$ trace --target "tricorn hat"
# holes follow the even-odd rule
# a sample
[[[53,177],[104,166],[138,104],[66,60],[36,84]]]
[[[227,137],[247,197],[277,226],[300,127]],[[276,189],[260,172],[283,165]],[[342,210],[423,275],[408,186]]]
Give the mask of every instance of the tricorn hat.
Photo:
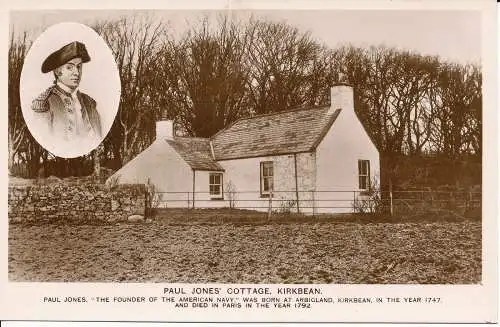
[[[90,57],[88,53],[84,44],[77,41],[75,41],[64,46],[58,50],[54,52],[47,57],[42,64],[41,69],[42,73],[46,73],[52,71],[56,68],[75,58],[81,58],[83,63],[90,62]]]

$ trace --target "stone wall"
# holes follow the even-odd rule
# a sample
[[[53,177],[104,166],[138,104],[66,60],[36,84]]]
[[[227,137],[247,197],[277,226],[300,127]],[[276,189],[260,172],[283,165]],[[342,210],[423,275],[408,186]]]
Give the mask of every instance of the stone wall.
[[[315,153],[301,153],[297,155],[297,171],[299,191],[299,206],[302,213],[315,213],[315,206],[321,205],[321,203],[315,203],[314,198],[315,198],[316,184],[316,158]]]
[[[299,199],[298,208],[301,213],[313,213],[313,192],[315,189],[315,153],[300,153],[295,155],[277,156],[273,158],[275,172],[274,181],[275,192],[274,197],[277,201],[276,206],[278,211],[293,212],[297,212],[297,194]],[[297,170],[297,182],[295,179],[295,167]],[[298,186],[298,195],[296,191]]]
[[[144,215],[145,185],[119,185],[112,187],[87,181],[83,182],[72,182],[62,181],[57,183],[37,184],[22,186],[10,186],[8,194],[8,215],[10,223],[32,223],[55,222],[88,223],[125,221],[131,215]]]
[[[231,184],[234,192],[232,199],[235,208],[263,211],[268,211],[270,206],[273,211],[280,212],[297,212],[297,188],[299,201],[298,208],[301,213],[314,213],[314,191],[316,187],[316,157],[314,153],[300,153],[295,156],[293,154],[219,161],[221,165],[225,170],[224,177],[226,201],[206,201],[197,203],[196,207],[212,207],[224,205],[229,207],[229,198],[226,185]],[[272,199],[267,195],[261,195],[261,162],[273,161],[274,175],[274,189]],[[196,178],[196,184],[201,180],[208,187],[208,177]],[[295,164],[297,168],[297,184],[295,177]],[[181,205],[188,202],[177,201],[176,203]]]

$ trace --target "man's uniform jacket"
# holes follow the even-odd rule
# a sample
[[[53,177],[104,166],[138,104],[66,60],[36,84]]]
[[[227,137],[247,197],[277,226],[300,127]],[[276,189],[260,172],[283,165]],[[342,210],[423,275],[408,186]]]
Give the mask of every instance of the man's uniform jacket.
[[[54,84],[38,96],[32,103],[32,109],[37,117],[42,119],[41,123],[45,125],[46,131],[53,136],[58,138],[62,141],[70,141],[81,138],[92,137],[101,138],[101,125],[99,115],[96,109],[96,101],[85,93],[77,91],[77,97],[81,105],[82,125],[78,124],[77,117],[76,109],[71,94]]]

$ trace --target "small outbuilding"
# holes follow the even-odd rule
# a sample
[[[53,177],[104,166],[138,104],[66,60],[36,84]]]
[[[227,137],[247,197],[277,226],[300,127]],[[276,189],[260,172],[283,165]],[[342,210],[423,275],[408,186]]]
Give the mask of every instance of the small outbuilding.
[[[210,138],[181,137],[175,135],[172,121],[159,121],[156,125],[157,133],[156,140],[145,150],[110,177],[120,183],[145,183],[149,180],[161,194],[162,206],[198,208],[233,207],[245,209],[268,210],[270,205],[275,210],[309,213],[329,213],[352,212],[356,200],[363,199],[372,187],[372,181],[379,177],[379,153],[354,111],[353,88],[345,85],[338,85],[331,88],[331,104],[326,106],[285,111],[239,119]]]

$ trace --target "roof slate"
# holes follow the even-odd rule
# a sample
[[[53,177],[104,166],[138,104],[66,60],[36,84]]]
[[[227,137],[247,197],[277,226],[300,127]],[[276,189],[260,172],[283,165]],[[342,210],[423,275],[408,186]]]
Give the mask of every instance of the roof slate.
[[[213,148],[216,160],[223,160],[274,155],[293,153],[308,152],[315,149],[340,113],[340,108],[329,114],[330,106],[317,108],[295,110],[240,119],[225,129],[216,134],[213,138]]]
[[[166,140],[171,147],[190,165],[192,169],[197,170],[224,171],[224,170],[212,157],[210,146],[210,139],[205,138],[183,137],[174,137],[176,138]]]

